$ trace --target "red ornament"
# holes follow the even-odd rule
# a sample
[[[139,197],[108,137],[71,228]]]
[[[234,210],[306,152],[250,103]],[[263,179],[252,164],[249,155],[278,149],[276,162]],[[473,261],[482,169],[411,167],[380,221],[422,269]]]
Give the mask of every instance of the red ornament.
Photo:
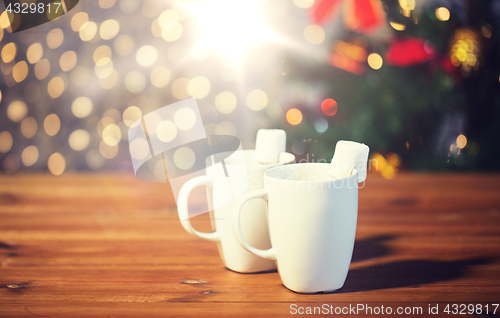
[[[424,63],[434,58],[435,52],[434,48],[427,42],[421,39],[417,38],[412,38],[408,39],[402,40],[397,40],[391,43],[387,52],[385,58],[388,64],[405,67],[407,66]]]
[[[339,11],[341,4],[343,4],[344,18],[344,24],[350,29],[359,33],[369,34],[372,33],[385,25],[385,13],[380,0],[319,0],[312,9],[312,21],[317,24],[325,23],[329,17],[336,16]]]

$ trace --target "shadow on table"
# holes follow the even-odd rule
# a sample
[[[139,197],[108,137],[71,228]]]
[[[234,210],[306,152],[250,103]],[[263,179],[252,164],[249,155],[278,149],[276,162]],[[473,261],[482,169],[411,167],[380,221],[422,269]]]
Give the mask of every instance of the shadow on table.
[[[374,258],[381,257],[388,254],[391,250],[382,243],[394,239],[394,236],[388,235],[383,235],[381,236],[377,236],[364,239],[356,240],[353,251],[352,262],[357,262]]]
[[[344,286],[335,293],[346,293],[375,290],[404,287],[418,287],[419,284],[425,284],[454,279],[465,275],[465,271],[469,267],[487,264],[493,260],[488,259],[469,259],[471,260],[446,261],[413,260],[390,263],[350,270]]]

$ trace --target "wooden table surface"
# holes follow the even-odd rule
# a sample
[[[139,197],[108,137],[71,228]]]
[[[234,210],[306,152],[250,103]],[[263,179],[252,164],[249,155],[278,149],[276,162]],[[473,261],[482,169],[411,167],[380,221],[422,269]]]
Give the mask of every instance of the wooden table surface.
[[[337,292],[326,294],[303,295],[292,292],[283,286],[277,272],[258,274],[237,274],[222,266],[215,243],[204,241],[186,233],[179,223],[174,202],[167,184],[142,182],[129,175],[100,174],[51,176],[47,175],[0,176],[0,316],[50,316],[65,315],[186,317],[291,316],[294,309],[325,306],[331,309],[362,305],[387,309],[422,307],[423,316],[427,316],[429,306],[438,306],[439,316],[464,316],[443,313],[446,304],[480,304],[493,315],[494,304],[500,303],[500,174],[436,174],[398,173],[392,181],[383,179],[377,174],[369,174],[366,186],[360,190],[358,227],[352,264],[344,287]],[[195,227],[202,230],[210,229],[209,219],[205,215],[195,218]],[[358,316],[370,316],[369,312],[359,311]]]

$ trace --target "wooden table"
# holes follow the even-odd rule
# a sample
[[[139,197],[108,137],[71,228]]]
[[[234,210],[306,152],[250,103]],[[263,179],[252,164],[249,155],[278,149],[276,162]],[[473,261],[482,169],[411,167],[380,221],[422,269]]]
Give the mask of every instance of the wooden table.
[[[215,244],[191,236],[182,229],[177,217],[176,208],[167,184],[144,183],[129,175],[64,175],[60,177],[45,175],[0,176],[0,316],[39,315],[158,316],[162,317],[209,316],[291,316],[292,312],[326,305],[332,312],[360,304],[372,307],[372,311],[411,307],[422,307],[423,316],[427,316],[429,305],[438,307],[441,316],[464,316],[443,313],[446,304],[474,304],[489,305],[488,312],[493,313],[494,305],[500,302],[500,174],[435,174],[399,173],[391,180],[384,180],[377,174],[370,174],[366,186],[360,192],[359,216],[356,242],[352,265],[344,287],[335,293],[307,295],[294,293],[283,286],[277,272],[258,274],[239,274],[226,269],[222,264]],[[201,230],[210,230],[209,219],[205,216],[195,218],[195,227]],[[359,316],[371,316],[365,311],[358,311]]]

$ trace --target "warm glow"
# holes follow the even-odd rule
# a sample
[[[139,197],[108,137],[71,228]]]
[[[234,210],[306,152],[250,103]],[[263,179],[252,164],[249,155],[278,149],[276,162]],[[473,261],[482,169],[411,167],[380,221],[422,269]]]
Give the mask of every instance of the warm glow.
[[[24,61],[19,61],[13,68],[12,73],[13,77],[16,82],[20,82],[24,80],[28,74],[28,66],[26,62]]]
[[[167,67],[163,66],[158,66],[151,71],[150,78],[152,84],[156,87],[160,88],[164,87],[170,82],[171,76],[170,70]]]
[[[66,167],[66,161],[63,155],[57,152],[56,152],[49,157],[47,164],[49,170],[53,175],[57,176],[61,175],[64,171]]]
[[[85,149],[89,145],[90,141],[90,135],[87,131],[82,129],[79,129],[72,132],[69,137],[68,142],[71,148],[76,151],[81,151]]]
[[[188,98],[189,96],[187,89],[188,83],[189,83],[189,79],[184,77],[183,77],[176,79],[172,84],[172,93],[177,99],[182,100]]]
[[[26,104],[22,101],[17,100],[10,103],[7,109],[7,115],[9,119],[15,122],[18,122],[22,120],[27,114],[28,110]]]
[[[174,162],[175,164],[179,169],[186,170],[190,169],[194,164],[196,160],[196,158],[195,154],[193,150],[187,147],[181,147],[175,151],[174,156]]]
[[[131,71],[125,76],[125,80],[124,83],[127,90],[132,93],[138,93],[142,92],[145,88],[147,83],[145,77],[141,72],[137,71]]]
[[[73,102],[71,106],[71,110],[74,116],[78,118],[84,118],[88,116],[92,111],[93,107],[93,103],[91,99],[87,97],[83,96],[76,98]]]
[[[36,63],[37,62],[42,58],[43,52],[43,48],[41,44],[39,43],[33,43],[28,49],[26,55],[29,63],[32,64]]]
[[[295,108],[291,108],[293,109],[288,110],[286,114],[286,118],[288,122],[292,125],[297,125],[301,123],[303,118],[301,111]]]
[[[266,41],[275,42],[279,41],[279,36],[267,27],[264,22],[261,13],[261,6],[262,0],[243,1],[225,0],[206,0],[202,2],[188,3],[179,3],[179,7],[188,11],[198,20],[200,24],[198,41],[194,46],[195,51],[204,51],[218,50],[226,54],[235,62],[239,62],[246,50],[257,43]]]
[[[130,127],[135,122],[142,117],[142,113],[140,109],[136,106],[129,106],[123,113],[123,122],[124,122],[126,126]]]
[[[119,35],[114,42],[114,49],[117,54],[121,56],[126,56],[131,53],[134,48],[134,42],[133,38],[127,35]]]
[[[439,7],[441,8],[437,8],[435,12],[436,13],[436,17],[441,21],[448,21],[450,17],[450,12],[447,8],[443,7]]]
[[[2,49],[1,52],[1,56],[4,63],[8,63],[12,61],[15,57],[17,53],[17,48],[15,43],[11,42],[12,43],[5,44]]]
[[[369,55],[367,59],[368,65],[373,69],[377,70],[381,68],[383,64],[383,60],[381,56],[380,55],[376,53],[373,53]]]
[[[268,102],[268,98],[267,94],[263,91],[259,89],[254,89],[248,94],[246,99],[247,105],[249,108],[255,111],[259,111],[264,109],[267,106]]]
[[[37,124],[36,120],[32,117],[25,117],[21,123],[21,132],[24,137],[28,139],[31,139],[36,134],[37,130]]]
[[[201,76],[197,76],[189,80],[189,81],[187,85],[187,91],[190,96],[195,98],[198,100],[205,98],[210,92],[211,88],[211,84],[209,79],[205,77]]]
[[[402,31],[406,29],[406,26],[403,24],[398,23],[390,21],[391,22],[389,22],[392,27],[396,30],[398,31]]]
[[[11,134],[7,131],[2,131],[4,132],[0,132],[0,152],[5,153],[7,153],[11,148],[13,144],[13,139]]]
[[[62,44],[64,39],[64,35],[63,31],[59,28],[55,28],[48,33],[46,37],[47,46],[52,49],[56,49],[57,48]]]
[[[60,58],[59,62],[61,70],[65,72],[72,70],[75,66],[77,62],[77,56],[75,52],[70,50],[63,53]]]
[[[35,64],[34,71],[36,77],[40,80],[44,79],[45,78],[49,75],[51,68],[50,63],[48,59],[41,59]]]
[[[234,111],[237,105],[237,99],[235,95],[231,92],[229,91],[223,91],[216,96],[215,101],[215,106],[220,113],[224,114],[228,114]]]
[[[467,144],[467,139],[465,135],[461,134],[457,137],[456,141],[457,147],[460,149],[464,149]]]
[[[113,19],[110,19],[103,22],[100,27],[100,37],[104,40],[108,40],[113,38],[118,34],[120,27],[119,22]]]
[[[45,118],[44,123],[44,129],[46,133],[50,136],[52,136],[56,135],[59,131],[60,127],[60,121],[59,117],[55,114],[50,114]]]
[[[38,161],[39,153],[38,149],[36,146],[32,145],[33,146],[29,146],[24,149],[21,155],[21,159],[23,164],[28,167],[33,165]]]
[[[156,62],[158,55],[156,48],[150,45],[146,45],[144,46],[143,46],[137,51],[136,56],[136,60],[139,65],[144,67],[148,67],[152,65]]]
[[[65,88],[64,80],[60,77],[55,77],[49,81],[47,88],[47,90],[49,94],[52,98],[58,98],[64,92]]]
[[[320,44],[324,41],[325,37],[325,33],[322,27],[318,25],[313,24],[306,27],[304,31],[304,38],[310,43],[314,45],[316,45]]]

